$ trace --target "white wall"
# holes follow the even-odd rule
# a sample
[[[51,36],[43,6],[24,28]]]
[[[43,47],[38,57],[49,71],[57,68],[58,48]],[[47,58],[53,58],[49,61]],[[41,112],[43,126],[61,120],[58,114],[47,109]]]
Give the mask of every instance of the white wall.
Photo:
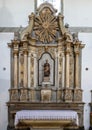
[[[89,27],[87,26],[92,26],[92,14],[91,16],[92,8],[92,0],[64,0],[64,14],[65,18],[63,19],[65,19],[65,23],[67,23],[71,26],[85,26]]]
[[[83,101],[85,102],[84,111],[84,122],[85,130],[88,130],[90,125],[90,108],[89,104],[91,101],[91,94],[90,90],[92,90],[92,62],[91,58],[92,54],[92,33],[79,33],[79,39],[86,44],[85,48],[83,49],[82,60],[82,81],[83,97]],[[78,27],[82,26],[80,27],[92,27],[92,14],[91,16],[92,8],[92,0],[65,0],[63,1],[64,3],[64,23],[67,23],[71,26]],[[88,69],[88,71],[85,70],[86,66]]]
[[[85,129],[88,130],[90,123],[90,108],[89,104],[91,101],[91,94],[90,90],[92,90],[92,59],[91,61],[92,57],[92,33],[79,33],[79,38],[85,45],[86,43],[85,47],[82,52],[82,82],[83,96],[83,100],[85,104],[84,107],[84,121]],[[88,68],[88,70],[85,69]]]
[[[34,0],[0,0],[0,25],[1,27],[5,27],[9,26],[10,27],[14,27],[18,26],[18,27],[22,25],[23,27],[27,25],[28,25],[28,19],[29,21],[28,16],[29,14],[30,16],[31,12],[34,12]]]
[[[0,130],[6,130],[8,121],[7,115],[8,115],[7,111],[8,113],[6,102],[9,101],[9,94],[8,90],[10,87],[10,50],[7,45],[7,43],[11,41],[12,38],[13,40],[13,33],[0,33]],[[6,68],[6,70],[3,69]]]

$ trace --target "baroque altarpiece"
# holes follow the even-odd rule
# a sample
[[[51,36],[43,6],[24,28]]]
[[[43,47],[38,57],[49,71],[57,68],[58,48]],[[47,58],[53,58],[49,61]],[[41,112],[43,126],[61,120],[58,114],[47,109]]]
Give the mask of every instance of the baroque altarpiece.
[[[79,126],[83,126],[83,114],[84,104],[82,101],[82,94],[83,92],[81,88],[81,65],[82,49],[85,45],[83,44],[69,32],[69,29],[64,26],[63,15],[59,13],[60,14],[56,15],[56,9],[54,9],[52,5],[48,3],[43,3],[37,10],[36,14],[32,13],[29,17],[29,24],[25,29],[20,32],[16,33],[19,34],[8,44],[11,50],[11,87],[9,90],[10,99],[8,103],[7,102],[8,108],[8,124],[10,127],[14,127],[14,114],[19,110],[35,110],[33,109],[40,110],[44,109],[55,110],[73,110],[77,111],[79,119]]]

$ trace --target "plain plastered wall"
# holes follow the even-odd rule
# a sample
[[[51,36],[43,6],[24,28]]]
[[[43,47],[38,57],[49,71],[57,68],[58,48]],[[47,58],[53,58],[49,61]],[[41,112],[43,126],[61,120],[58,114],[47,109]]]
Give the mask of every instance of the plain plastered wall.
[[[91,16],[92,8],[92,0],[65,0],[63,1],[64,3],[64,14],[65,18],[63,19],[65,19],[65,23],[67,23],[71,26],[80,26],[84,27],[82,26],[88,26],[86,27],[90,26],[88,27],[92,26],[92,14]]]
[[[28,24],[28,19],[29,21],[28,16],[29,14],[30,16],[31,12],[34,12],[34,0],[25,0],[27,1],[23,0],[0,0],[0,26],[3,27],[9,27],[7,26],[11,27],[15,27],[18,26],[18,27],[22,25],[23,26],[27,26]]]
[[[10,49],[8,47],[7,43],[11,41],[11,38],[12,40],[14,36],[13,33],[0,33],[0,130],[6,130],[8,122],[8,116],[7,118],[8,112],[6,102],[9,101],[9,94],[8,90],[10,87]]]

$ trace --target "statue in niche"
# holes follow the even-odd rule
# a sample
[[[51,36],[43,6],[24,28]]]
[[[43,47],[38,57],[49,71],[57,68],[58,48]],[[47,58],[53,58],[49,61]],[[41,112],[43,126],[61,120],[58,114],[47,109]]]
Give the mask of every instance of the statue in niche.
[[[46,63],[44,65],[44,77],[49,77],[50,75],[50,63],[49,65],[48,60],[46,60]]]
[[[41,90],[41,100],[44,101],[50,101],[51,99],[51,89],[48,89],[49,86],[50,88],[50,63],[49,65],[48,61],[47,59],[43,66],[44,75],[43,79],[44,78],[43,82],[42,83],[42,87],[45,88]]]

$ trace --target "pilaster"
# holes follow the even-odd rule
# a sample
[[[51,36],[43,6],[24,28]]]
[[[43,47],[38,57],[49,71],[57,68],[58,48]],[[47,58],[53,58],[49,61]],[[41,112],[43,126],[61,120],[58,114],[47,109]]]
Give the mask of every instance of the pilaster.
[[[14,88],[18,88],[18,60],[19,46],[19,42],[17,40],[13,40],[12,45],[13,43],[13,50],[14,64]]]
[[[10,94],[10,100],[13,101],[18,101],[19,99],[18,86],[19,88],[18,83],[18,68],[19,70],[18,65],[18,61],[19,49],[19,45],[20,41],[16,40],[12,40],[12,44],[11,45],[13,46],[11,46],[13,49],[12,53],[13,55],[13,67],[10,69],[13,69],[13,85],[12,89],[9,90]]]
[[[20,101],[27,101],[29,97],[28,96],[28,44],[27,40],[23,40],[25,41],[22,41],[23,45],[23,85],[20,89]]]

